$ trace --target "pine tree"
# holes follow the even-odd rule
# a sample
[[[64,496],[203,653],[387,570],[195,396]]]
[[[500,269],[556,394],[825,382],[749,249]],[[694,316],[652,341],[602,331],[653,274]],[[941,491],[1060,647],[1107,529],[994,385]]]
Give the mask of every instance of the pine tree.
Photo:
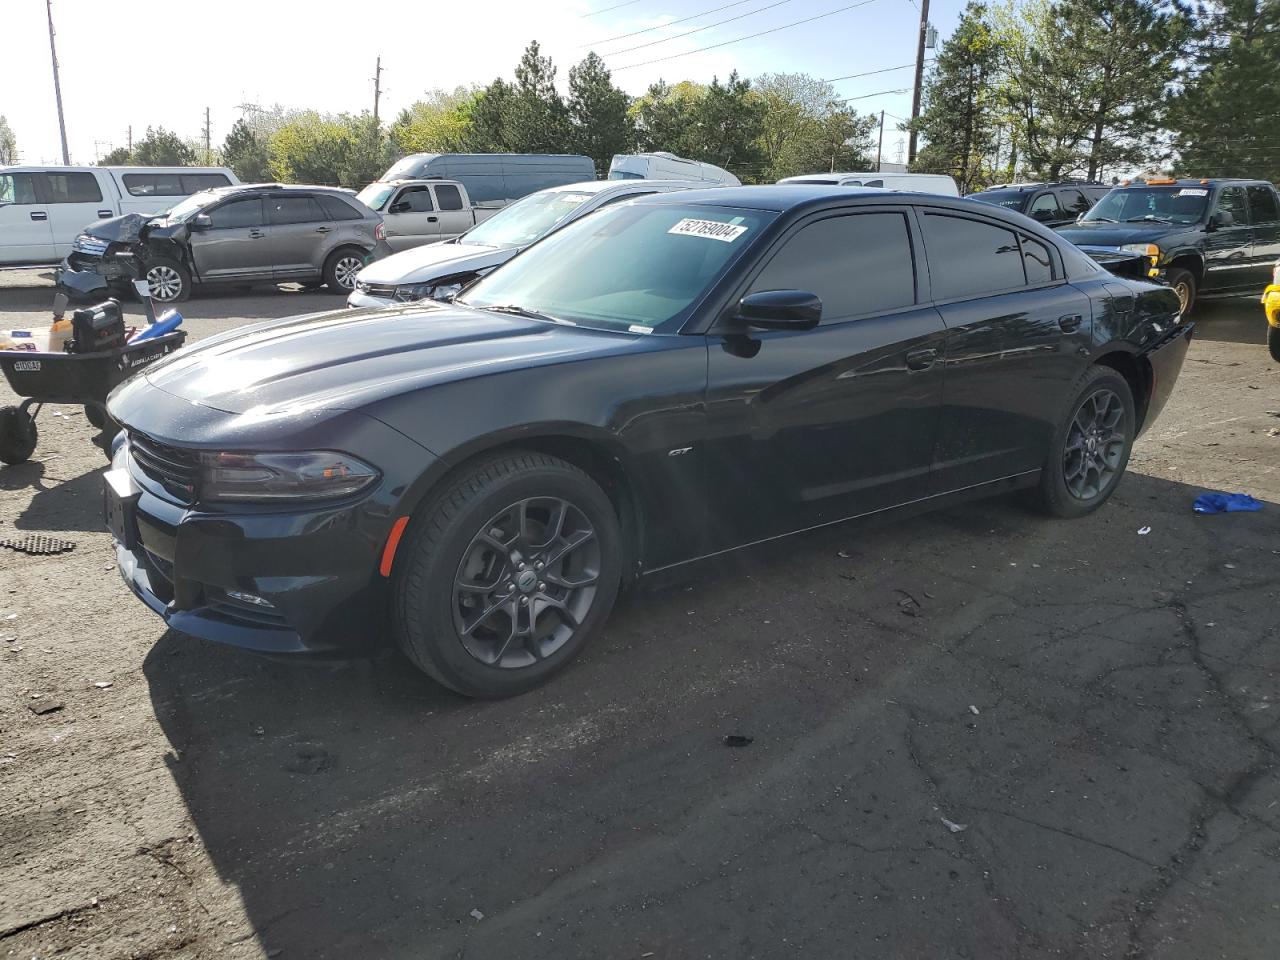
[[[503,136],[515,153],[564,153],[570,138],[570,126],[567,109],[555,86],[556,69],[550,58],[541,56],[539,44],[533,40],[526,49],[515,70],[516,81],[502,112]]]
[[[635,141],[635,131],[628,112],[631,104],[630,96],[613,84],[610,73],[599,56],[592,52],[569,71],[568,117],[572,126],[572,146],[574,151],[593,158],[599,176],[606,177],[613,154],[631,151]]]
[[[242,182],[253,183],[263,182],[269,179],[269,157],[267,147],[255,134],[243,118],[235,123],[223,142],[222,153],[225,162]]]

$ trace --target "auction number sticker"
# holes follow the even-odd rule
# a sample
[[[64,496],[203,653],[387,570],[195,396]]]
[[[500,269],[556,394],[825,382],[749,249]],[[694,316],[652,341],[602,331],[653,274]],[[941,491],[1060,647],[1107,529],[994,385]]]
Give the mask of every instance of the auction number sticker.
[[[699,237],[732,243],[748,230],[747,226],[717,221],[686,218],[680,221],[668,230],[668,234]]]
[[[1209,189],[1193,188],[1184,188],[1179,191],[1177,196],[1207,197],[1209,193]]]

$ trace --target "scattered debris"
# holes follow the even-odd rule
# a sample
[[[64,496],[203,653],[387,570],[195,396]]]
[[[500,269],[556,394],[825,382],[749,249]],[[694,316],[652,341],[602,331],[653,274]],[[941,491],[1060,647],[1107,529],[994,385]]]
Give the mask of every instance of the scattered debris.
[[[485,914],[477,908],[473,908],[470,912],[470,916],[477,921],[481,921],[485,918]]]
[[[99,681],[94,683],[94,686],[99,689],[107,689],[113,687],[113,682],[109,681]]]
[[[905,615],[913,617],[919,617],[922,613],[922,606],[915,597],[905,590],[896,587],[894,591],[902,595],[898,602],[899,611]]]
[[[755,739],[750,736],[735,734],[725,735],[723,742],[727,747],[738,748],[749,746]]]
[[[68,552],[76,548],[76,542],[41,534],[30,534],[19,538],[7,538],[0,541],[0,547],[6,548],[31,555],[49,555]]]
[[[47,715],[61,710],[65,707],[63,702],[49,697],[39,696],[28,703],[28,708],[33,714],[40,715]]]
[[[969,707],[970,712],[975,715],[980,715],[980,709],[975,705],[970,704]]]
[[[1206,492],[1198,496],[1193,504],[1193,512],[1200,514],[1214,514],[1228,512],[1251,512],[1263,510],[1263,503],[1245,493],[1236,493]]]
[[[1143,536],[1147,535],[1151,532],[1152,528],[1149,526],[1144,526],[1139,528],[1137,532],[1138,536]]]
[[[842,559],[852,559],[852,555],[848,552],[844,550],[840,550],[837,552],[837,556]]]
[[[957,833],[962,832],[968,829],[968,825],[954,822],[944,817],[940,819],[944,825],[953,833]]]

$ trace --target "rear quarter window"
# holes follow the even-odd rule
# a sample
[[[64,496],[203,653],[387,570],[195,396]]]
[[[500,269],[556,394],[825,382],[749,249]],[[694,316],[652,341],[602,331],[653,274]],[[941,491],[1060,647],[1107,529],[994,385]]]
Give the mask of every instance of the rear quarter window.
[[[326,217],[332,220],[351,220],[362,219],[366,215],[350,204],[338,197],[322,193],[315,198],[321,207]]]
[[[1022,287],[1026,282],[1018,236],[1011,230],[988,223],[949,215],[928,213],[924,218],[925,243],[928,257],[933,300],[946,300],[980,297]]]
[[[49,173],[45,175],[50,188],[50,203],[83,203],[100,202],[103,197],[94,174],[75,172],[66,173]]]

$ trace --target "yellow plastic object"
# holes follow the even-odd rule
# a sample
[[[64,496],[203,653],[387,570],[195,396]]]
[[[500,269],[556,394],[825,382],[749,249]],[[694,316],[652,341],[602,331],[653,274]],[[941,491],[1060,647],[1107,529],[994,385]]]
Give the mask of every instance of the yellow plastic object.
[[[1269,285],[1261,298],[1269,325],[1276,328],[1280,328],[1280,285]]]

